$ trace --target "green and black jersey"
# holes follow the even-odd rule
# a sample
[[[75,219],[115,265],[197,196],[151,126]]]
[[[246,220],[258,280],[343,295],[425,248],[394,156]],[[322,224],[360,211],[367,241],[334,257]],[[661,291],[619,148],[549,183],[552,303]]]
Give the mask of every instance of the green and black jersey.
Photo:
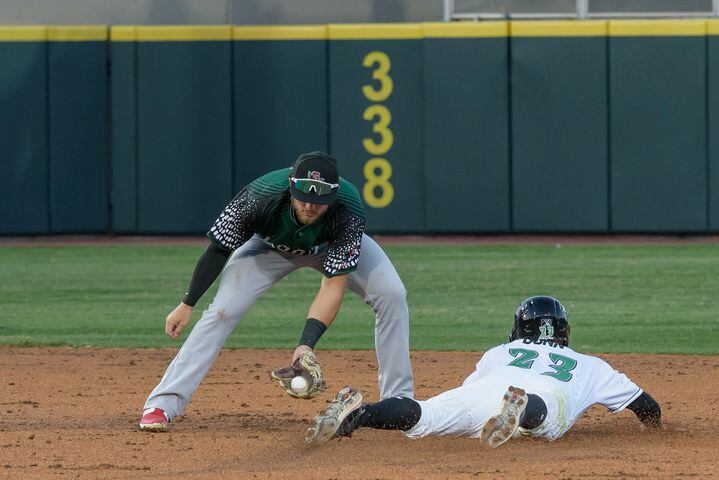
[[[361,198],[355,186],[341,178],[337,199],[320,219],[312,225],[303,225],[296,218],[292,206],[288,180],[291,168],[269,172],[250,183],[229,203],[208,232],[208,237],[217,244],[228,250],[235,250],[256,234],[275,249],[286,253],[300,255],[312,255],[327,249],[324,270],[325,276],[332,276],[355,271],[360,255],[361,241],[365,226],[365,217]]]

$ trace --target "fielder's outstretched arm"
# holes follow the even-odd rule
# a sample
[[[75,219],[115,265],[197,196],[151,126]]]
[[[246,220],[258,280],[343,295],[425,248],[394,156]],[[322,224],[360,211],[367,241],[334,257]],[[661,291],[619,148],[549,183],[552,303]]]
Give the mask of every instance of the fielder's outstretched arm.
[[[303,352],[314,349],[315,345],[321,336],[335,319],[341,305],[348,278],[346,274],[329,277],[323,277],[320,289],[317,294],[308,312],[308,318],[301,336],[299,344],[293,355],[292,361],[294,362]]]
[[[323,277],[320,289],[317,294],[309,310],[308,317],[315,318],[319,320],[327,326],[333,322],[337,314],[343,299],[344,292],[347,284],[348,275],[338,275],[331,277]]]
[[[644,392],[632,402],[626,407],[635,413],[644,426],[649,427],[661,427],[661,410],[659,405],[650,395]]]
[[[178,339],[182,331],[191,319],[192,309],[201,297],[218,277],[232,252],[211,241],[207,248],[200,257],[195,268],[187,291],[182,301],[166,318],[166,334],[174,339]]]

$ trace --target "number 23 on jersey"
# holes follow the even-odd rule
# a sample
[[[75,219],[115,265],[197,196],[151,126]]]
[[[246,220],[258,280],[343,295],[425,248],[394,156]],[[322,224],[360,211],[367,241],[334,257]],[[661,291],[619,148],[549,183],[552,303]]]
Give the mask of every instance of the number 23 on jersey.
[[[553,364],[548,365],[555,371],[542,372],[542,375],[549,376],[563,382],[569,382],[572,378],[571,372],[577,365],[577,361],[571,358],[554,353],[548,354]],[[509,349],[510,355],[516,359],[507,365],[525,369],[531,369],[535,359],[539,356],[538,352],[534,350],[515,348]]]

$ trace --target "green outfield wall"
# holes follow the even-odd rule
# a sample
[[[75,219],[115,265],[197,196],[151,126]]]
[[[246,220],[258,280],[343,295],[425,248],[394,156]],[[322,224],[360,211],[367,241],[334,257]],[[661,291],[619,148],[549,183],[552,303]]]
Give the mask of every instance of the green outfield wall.
[[[47,56],[46,27],[37,27],[36,37],[28,32],[27,39],[22,39],[18,29],[13,37],[7,34],[0,43],[0,116],[0,154],[2,186],[0,190],[0,229],[4,234],[47,233],[50,227],[49,208],[49,171],[47,136]]]
[[[112,30],[112,40],[110,44],[112,61],[111,84],[111,106],[112,142],[111,148],[112,168],[111,215],[113,231],[121,233],[139,233],[138,216],[138,207],[137,120],[137,77],[136,70],[137,42],[134,41],[135,31],[124,32],[120,27]],[[117,36],[131,39],[118,42]]]
[[[289,167],[300,151],[329,150],[328,107],[328,51],[327,26],[259,27],[235,27],[233,35],[233,64],[234,164],[235,173],[233,188],[241,187],[270,170]]]
[[[708,230],[714,232],[719,231],[719,21],[707,22],[707,71],[708,75],[707,94],[708,109],[707,122],[708,141],[707,164]]]
[[[699,232],[707,229],[707,87],[706,21],[674,21],[634,22],[610,23],[609,58],[611,165],[611,230]]]
[[[130,136],[127,131],[135,131],[132,139],[133,151],[121,158],[114,159],[114,163],[127,162],[126,170],[135,174],[134,189],[125,188],[124,194],[112,195],[123,204],[135,203],[137,232],[158,233],[189,233],[207,228],[208,221],[219,212],[233,195],[232,162],[232,27],[169,27],[114,27],[111,42],[126,44],[124,54],[131,57],[113,68],[113,74],[130,83],[123,94],[130,102],[116,101],[113,106],[114,115],[113,128],[120,127],[123,135]],[[121,70],[128,66],[135,75]],[[122,126],[123,119],[134,123]]]
[[[0,211],[0,234],[80,233],[105,233],[109,227],[109,192],[110,186],[108,140],[109,129],[108,116],[107,49],[108,28],[104,26],[61,27],[0,27]]]
[[[509,89],[509,42],[507,22],[482,22],[459,25],[442,23],[424,24],[424,165],[425,229],[438,232],[494,232],[510,230],[510,206]]]
[[[225,205],[246,183],[266,171],[290,165],[299,152],[327,150],[340,159],[342,175],[357,185],[366,205],[368,231],[380,233],[709,233],[719,229],[719,20],[615,20],[611,21],[543,21],[293,26],[284,27],[158,26],[0,27],[0,234],[97,233],[203,233]]]
[[[51,38],[47,45],[48,63],[48,126],[50,231],[54,233],[71,232],[105,232],[109,226],[108,198],[110,189],[109,170],[108,85],[107,80],[108,59],[107,26],[78,28],[55,27],[50,30]]]
[[[602,232],[608,230],[608,153],[607,62],[606,21],[567,22],[539,21],[535,22],[516,22],[511,25],[512,44],[511,67],[512,101],[511,109],[513,230],[523,232],[569,231]]]

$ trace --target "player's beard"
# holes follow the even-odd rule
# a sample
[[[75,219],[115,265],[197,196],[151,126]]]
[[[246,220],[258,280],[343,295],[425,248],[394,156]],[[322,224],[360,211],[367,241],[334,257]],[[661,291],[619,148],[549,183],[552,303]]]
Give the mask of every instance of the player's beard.
[[[292,202],[296,217],[303,225],[310,225],[316,223],[326,212],[328,208],[326,205],[309,204],[305,204],[298,202]]]
[[[299,213],[298,218],[302,224],[306,225],[310,225],[316,223],[323,215],[323,213],[316,213],[312,215],[305,214],[303,213]]]

